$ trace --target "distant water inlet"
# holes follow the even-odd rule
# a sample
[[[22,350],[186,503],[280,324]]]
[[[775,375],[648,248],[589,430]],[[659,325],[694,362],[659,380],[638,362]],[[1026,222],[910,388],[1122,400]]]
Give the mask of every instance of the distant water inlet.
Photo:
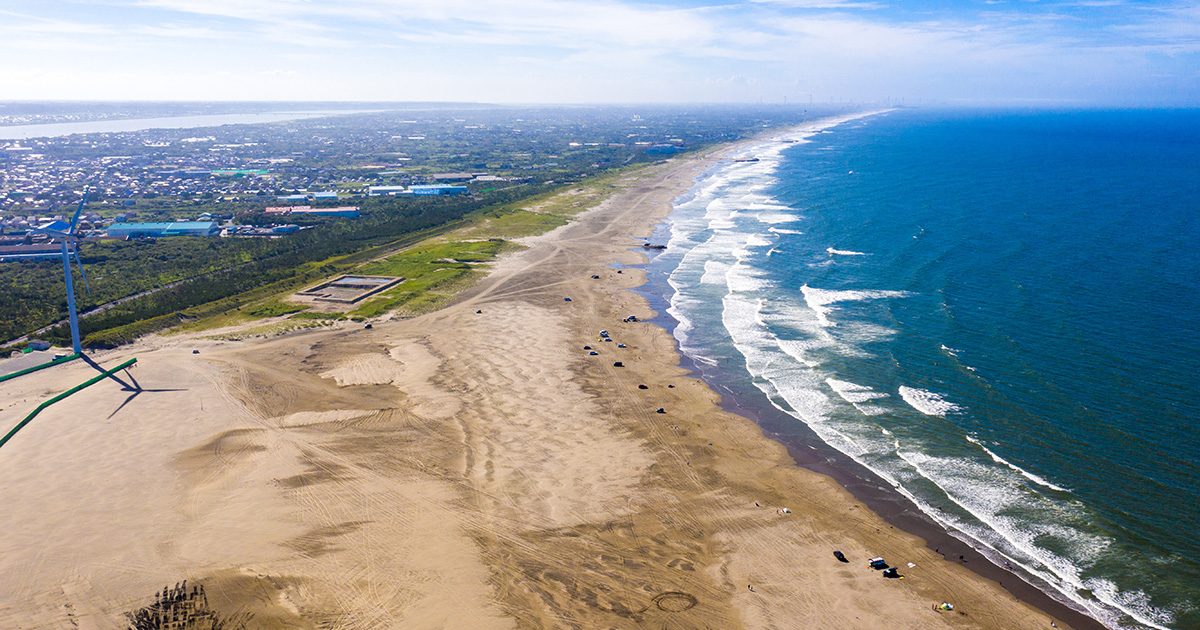
[[[760,144],[711,169],[679,201],[668,222],[671,241],[650,267],[668,278],[667,298],[681,348],[710,379],[751,384],[767,405],[803,423],[823,442],[867,468],[953,534],[1060,600],[1116,628],[1200,628],[1200,544],[1179,523],[1200,523],[1200,437],[1195,375],[1200,372],[1200,224],[1193,207],[1200,194],[1200,119],[1188,113],[977,113],[901,111],[813,127],[784,140]]]
[[[260,124],[321,117],[360,112],[356,111],[328,111],[324,112],[285,112],[238,114],[220,114],[132,119],[112,119],[78,122],[0,126],[0,140],[18,140],[92,133],[115,133],[139,131],[154,129],[181,129],[211,127],[236,124]]]

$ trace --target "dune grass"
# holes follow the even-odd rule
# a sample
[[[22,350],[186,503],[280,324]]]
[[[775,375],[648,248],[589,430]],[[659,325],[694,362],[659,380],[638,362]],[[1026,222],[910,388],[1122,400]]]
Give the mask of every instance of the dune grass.
[[[349,319],[359,321],[393,312],[399,317],[411,317],[436,310],[452,302],[455,295],[479,282],[486,274],[487,265],[501,255],[524,247],[509,240],[540,234],[569,223],[574,216],[595,206],[623,187],[636,172],[649,167],[641,165],[582,182],[567,189],[538,195],[513,203],[483,209],[453,223],[406,236],[390,243],[303,266],[293,278],[170,316],[131,325],[113,333],[123,339],[170,327],[179,332],[193,332],[249,324],[261,319],[288,316],[287,320],[251,329],[252,335],[271,334],[310,325],[326,325]],[[286,301],[288,296],[303,287],[345,273],[402,277],[405,281],[343,313],[323,313]]]

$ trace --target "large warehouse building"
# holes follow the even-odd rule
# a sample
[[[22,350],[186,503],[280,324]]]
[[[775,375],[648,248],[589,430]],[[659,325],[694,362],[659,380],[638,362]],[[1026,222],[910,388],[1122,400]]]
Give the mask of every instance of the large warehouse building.
[[[192,236],[209,237],[217,235],[220,231],[217,222],[162,222],[160,223],[115,223],[108,227],[107,232],[109,237],[122,238],[157,238],[175,236]]]

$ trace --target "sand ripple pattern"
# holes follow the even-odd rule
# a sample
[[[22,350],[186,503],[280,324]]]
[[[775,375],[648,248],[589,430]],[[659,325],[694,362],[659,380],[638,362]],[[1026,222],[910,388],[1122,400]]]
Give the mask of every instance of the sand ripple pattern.
[[[502,507],[516,511],[517,515],[539,515],[538,525],[560,527],[607,520],[628,512],[638,482],[652,460],[635,441],[614,431],[591,396],[572,378],[571,361],[561,350],[570,344],[559,314],[524,303],[489,303],[485,315],[476,315],[473,323],[482,333],[469,336],[471,343],[447,347],[446,362],[455,367],[443,380],[448,389],[459,392],[464,408],[459,417],[464,426],[471,459],[468,475]],[[469,376],[459,368],[469,362],[472,367]],[[540,322],[535,328],[528,325],[529,321]]]

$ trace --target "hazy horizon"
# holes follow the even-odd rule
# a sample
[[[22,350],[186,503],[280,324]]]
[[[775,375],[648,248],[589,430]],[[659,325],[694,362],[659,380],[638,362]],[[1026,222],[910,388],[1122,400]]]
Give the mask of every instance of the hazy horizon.
[[[0,100],[426,102],[513,104],[780,103],[878,102],[1090,106],[1200,106],[1200,3],[1186,1],[1082,0],[1010,0],[893,2],[865,0],[771,0],[642,2],[605,0],[503,0],[486,4],[451,0],[434,5],[413,0],[346,0],[341,2],[286,0],[51,0],[0,7],[0,48],[7,62],[0,65]]]

